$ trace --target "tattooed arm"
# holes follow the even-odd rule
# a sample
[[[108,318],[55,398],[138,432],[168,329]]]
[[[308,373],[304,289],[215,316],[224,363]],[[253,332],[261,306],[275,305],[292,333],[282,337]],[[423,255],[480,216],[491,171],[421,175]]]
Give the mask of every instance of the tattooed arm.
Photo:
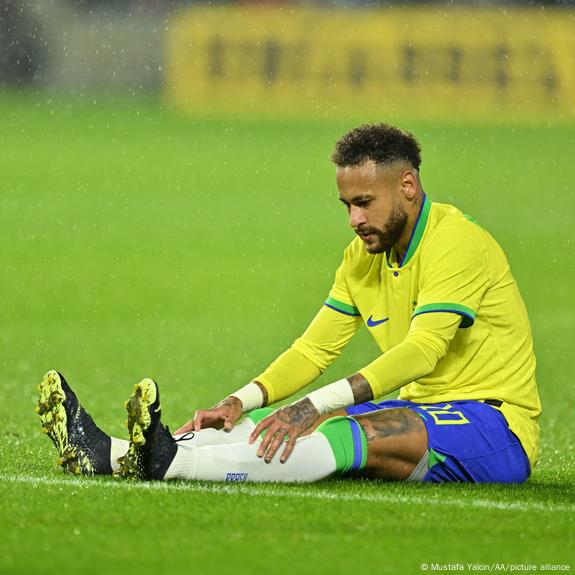
[[[361,403],[373,399],[373,392],[369,382],[359,372],[348,379],[342,380],[313,392],[301,400],[291,405],[283,407],[261,421],[249,437],[252,444],[264,430],[266,433],[258,449],[258,457],[264,457],[265,461],[269,463],[287,436],[288,440],[280,461],[285,462],[289,457],[295,445],[296,439],[310,429],[318,420],[321,414],[329,413],[352,404]]]
[[[369,383],[362,374],[359,372],[349,378],[348,379],[353,394],[354,404],[356,405],[364,402],[371,401],[374,397],[373,391]]]
[[[372,387],[368,380],[360,373],[356,374],[346,379],[343,379],[321,388],[312,392],[307,395],[311,402],[320,414],[324,414],[331,413],[337,410],[346,408],[352,405],[368,401],[374,398],[374,395]]]

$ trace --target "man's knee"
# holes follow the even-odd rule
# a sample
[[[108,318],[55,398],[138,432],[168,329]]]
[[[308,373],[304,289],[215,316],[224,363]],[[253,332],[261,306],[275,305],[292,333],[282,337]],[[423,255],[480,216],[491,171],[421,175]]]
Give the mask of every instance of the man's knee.
[[[368,447],[368,454],[365,472],[367,476],[391,480],[403,480],[408,478],[427,452],[428,442],[427,431],[420,417],[412,410],[408,408],[394,408],[376,411],[354,417],[361,426],[365,433]]]

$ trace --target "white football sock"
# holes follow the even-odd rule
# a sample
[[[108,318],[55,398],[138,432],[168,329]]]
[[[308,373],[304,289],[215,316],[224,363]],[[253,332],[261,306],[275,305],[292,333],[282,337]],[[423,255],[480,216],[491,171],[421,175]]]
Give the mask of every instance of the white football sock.
[[[320,480],[333,474],[336,470],[336,460],[328,439],[321,433],[315,433],[299,439],[288,461],[282,464],[280,458],[283,447],[277,452],[271,463],[267,464],[264,460],[257,457],[259,441],[251,445],[246,442],[224,445],[206,445],[201,447],[188,445],[183,442],[178,443],[178,450],[163,479],[208,480],[215,481],[294,482],[308,482]]]
[[[247,441],[255,425],[251,419],[246,418],[229,431],[218,430],[210,428],[203,429],[197,432],[189,432],[174,436],[179,445],[196,446],[196,447],[210,445],[230,444]],[[113,437],[111,437],[111,449],[110,458],[112,471],[117,471],[120,467],[116,460],[127,453],[129,445],[129,441]]]
[[[230,431],[218,430],[211,428],[203,429],[197,432],[193,431],[174,436],[180,445],[193,446],[200,447],[198,446],[229,444],[247,441],[252,431],[255,427],[254,423],[250,418],[246,418],[233,427]]]

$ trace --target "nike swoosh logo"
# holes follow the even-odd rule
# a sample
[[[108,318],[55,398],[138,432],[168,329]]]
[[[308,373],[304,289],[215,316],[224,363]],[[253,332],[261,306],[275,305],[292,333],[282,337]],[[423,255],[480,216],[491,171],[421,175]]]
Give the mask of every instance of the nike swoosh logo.
[[[384,323],[390,319],[387,317],[380,320],[373,320],[373,316],[371,314],[367,321],[368,328],[369,327],[374,327]]]

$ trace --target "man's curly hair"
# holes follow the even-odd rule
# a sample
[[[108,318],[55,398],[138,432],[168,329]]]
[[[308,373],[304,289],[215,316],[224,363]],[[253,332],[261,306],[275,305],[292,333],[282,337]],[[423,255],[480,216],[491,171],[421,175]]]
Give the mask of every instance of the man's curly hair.
[[[421,163],[421,147],[413,135],[387,124],[382,123],[378,124],[365,124],[351,130],[338,140],[331,158],[338,167],[351,166],[358,166],[371,159],[379,164],[388,164],[395,161],[401,160],[410,162],[414,168],[418,170]]]

